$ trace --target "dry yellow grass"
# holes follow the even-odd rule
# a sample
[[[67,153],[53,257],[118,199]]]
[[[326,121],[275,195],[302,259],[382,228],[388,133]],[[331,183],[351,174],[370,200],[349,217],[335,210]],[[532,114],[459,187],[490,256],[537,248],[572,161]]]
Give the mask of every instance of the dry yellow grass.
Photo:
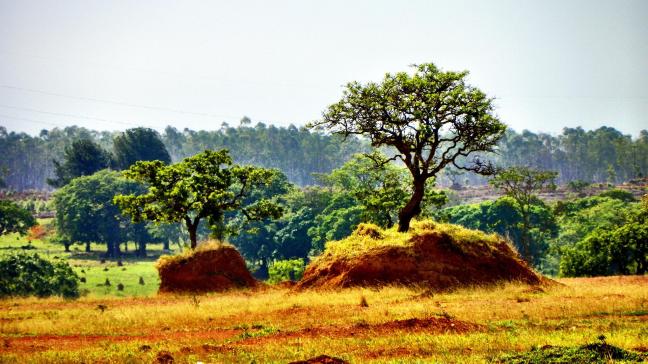
[[[56,299],[16,299],[0,301],[0,362],[151,362],[162,351],[167,351],[179,362],[273,362],[280,363],[326,354],[346,359],[353,363],[430,362],[480,363],[488,362],[504,353],[527,351],[533,346],[552,345],[580,345],[595,341],[600,334],[606,335],[608,343],[632,350],[648,350],[648,277],[612,277],[604,278],[560,280],[562,284],[537,291],[523,285],[510,284],[497,287],[464,289],[456,292],[430,295],[422,290],[388,286],[380,290],[354,289],[293,293],[289,289],[272,288],[259,291],[242,291],[200,296],[164,296],[125,299],[96,297],[85,297],[75,301]],[[380,325],[406,319],[431,317],[459,320],[480,325],[484,329],[460,333],[440,332],[425,328],[382,330]],[[368,307],[360,307],[360,297],[365,297]]]

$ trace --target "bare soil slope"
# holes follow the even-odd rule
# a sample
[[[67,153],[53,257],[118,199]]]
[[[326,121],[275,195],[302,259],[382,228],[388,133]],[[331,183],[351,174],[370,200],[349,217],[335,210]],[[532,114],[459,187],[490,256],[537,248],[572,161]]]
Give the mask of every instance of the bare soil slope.
[[[418,285],[428,287],[433,290],[447,290],[459,287],[488,285],[505,281],[518,281],[533,285],[543,283],[546,279],[535,273],[501,237],[463,228],[455,225],[439,224],[428,221],[414,223],[409,233],[399,233],[392,229],[382,230],[374,225],[361,224],[351,236],[338,242],[329,243],[325,252],[308,266],[301,281],[297,282],[296,289],[317,288],[337,288],[357,286],[407,285]]]
[[[156,266],[159,272],[161,282],[159,292],[218,292],[234,288],[255,287],[258,283],[249,272],[243,259],[239,253],[232,245],[210,243],[200,247],[189,254],[171,257],[167,256],[160,258]]]

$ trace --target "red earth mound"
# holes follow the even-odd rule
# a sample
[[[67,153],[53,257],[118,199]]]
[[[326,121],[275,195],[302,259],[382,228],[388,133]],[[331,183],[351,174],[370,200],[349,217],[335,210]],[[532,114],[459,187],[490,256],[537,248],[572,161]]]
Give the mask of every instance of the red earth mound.
[[[214,292],[223,291],[235,288],[256,287],[258,283],[249,272],[244,260],[234,247],[227,245],[214,245],[203,248],[199,248],[190,255],[168,257],[164,257],[158,261],[157,267],[161,281],[159,289],[160,293],[177,292]]]
[[[302,280],[297,283],[295,289],[318,288],[338,288],[358,286],[408,285],[424,286],[436,291],[448,290],[465,286],[480,286],[509,281],[517,281],[534,285],[541,284],[547,280],[534,272],[505,241],[486,241],[458,242],[446,232],[432,229],[422,229],[414,234],[401,236],[409,239],[406,243],[396,244],[379,244],[358,254],[347,256],[343,254],[324,254],[313,262],[306,268]],[[360,226],[355,234],[361,231]]]

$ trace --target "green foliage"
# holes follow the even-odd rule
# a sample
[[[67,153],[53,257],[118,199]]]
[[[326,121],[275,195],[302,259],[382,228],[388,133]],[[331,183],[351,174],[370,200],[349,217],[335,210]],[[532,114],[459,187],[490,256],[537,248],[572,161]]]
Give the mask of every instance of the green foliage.
[[[197,240],[196,231],[201,220],[208,219],[213,231],[224,226],[225,213],[238,210],[249,220],[256,220],[267,217],[276,217],[282,210],[267,198],[260,198],[250,203],[248,199],[254,191],[270,186],[282,174],[278,171],[248,166],[234,165],[227,150],[215,151],[206,151],[172,165],[166,165],[161,161],[139,161],[123,173],[127,178],[146,184],[149,190],[142,194],[122,194],[115,196],[114,200],[125,214],[130,215],[134,222],[151,221],[158,223],[183,222],[189,233],[192,248],[196,248]]]
[[[524,223],[519,207],[515,200],[510,197],[502,197],[495,201],[488,201],[478,204],[457,206],[444,209],[439,213],[439,217],[448,221],[471,229],[475,229],[491,233],[495,233],[509,238],[520,252],[525,248],[521,243]],[[534,199],[529,207],[529,222],[532,227],[528,231],[530,262],[537,267],[542,268],[543,260],[549,247],[548,241],[557,236],[559,228],[555,218],[550,208],[540,200]]]
[[[268,283],[275,284],[280,282],[289,281],[295,281],[300,280],[302,276],[305,268],[305,264],[303,259],[299,259],[281,260],[276,260],[270,263],[268,270],[269,270],[269,276]]]
[[[563,256],[560,266],[562,276],[585,276],[641,274],[648,272],[648,220],[645,213],[637,216],[636,220],[625,224],[613,230],[596,230],[587,235],[582,241],[563,249]]]
[[[532,239],[532,230],[537,228],[531,218],[531,210],[533,206],[537,204],[538,199],[536,193],[545,190],[554,190],[556,187],[554,181],[557,176],[557,172],[547,171],[541,171],[526,167],[521,167],[517,166],[498,171],[494,177],[488,182],[503,192],[515,202],[517,211],[520,213],[521,221],[516,225],[520,230],[520,235],[517,243],[521,248],[520,250],[524,258],[533,263],[534,258],[533,250],[538,250],[533,244],[537,242]]]
[[[34,295],[40,297],[46,297],[54,295],[58,295],[67,298],[75,298],[79,296],[79,279],[70,266],[64,261],[57,261],[51,262],[42,258],[38,254],[17,253],[0,256],[0,297],[21,296],[27,296]]]
[[[591,183],[585,181],[579,180],[573,180],[568,183],[568,188],[572,191],[578,193],[583,193],[585,189],[591,185]]]
[[[171,158],[159,135],[155,130],[147,128],[140,127],[127,130],[114,138],[114,145],[113,149],[114,161],[116,168],[123,170],[128,168],[138,161],[148,161],[159,160],[167,164],[171,163]]]
[[[61,187],[67,184],[73,179],[80,176],[86,176],[91,175],[98,171],[106,168],[110,166],[111,159],[109,154],[91,139],[80,139],[72,142],[71,146],[65,148],[63,163],[55,160],[53,161],[55,169],[54,171],[56,178],[52,179],[47,178],[47,183],[54,187]]]
[[[142,190],[142,185],[127,180],[114,171],[103,170],[93,175],[76,178],[54,194],[54,205],[56,209],[56,224],[58,232],[64,240],[71,242],[102,242],[107,244],[109,256],[119,256],[119,243],[130,240],[143,244],[151,239],[142,224],[133,224],[121,214],[118,208],[113,202],[113,197],[119,193],[131,193]]]
[[[323,251],[326,242],[341,239],[350,235],[351,233],[362,220],[365,211],[362,206],[358,206],[354,198],[350,194],[334,194],[329,205],[319,214],[315,218],[315,223],[308,231],[308,235],[312,240],[312,253],[315,255]]]
[[[375,151],[371,156],[357,154],[342,166],[334,170],[329,175],[320,175],[320,179],[325,185],[335,189],[337,193],[346,193],[353,197],[363,209],[362,221],[370,221],[385,227],[391,227],[397,219],[397,213],[405,204],[410,192],[408,188],[409,184],[407,171],[392,164],[385,162],[386,158]]]
[[[361,217],[361,221],[372,222],[388,228],[394,225],[398,218],[398,211],[402,209],[407,202],[409,197],[413,192],[411,188],[412,184],[411,176],[406,169],[398,167],[388,162],[385,156],[375,151],[369,155],[356,155],[341,167],[334,170],[328,175],[323,174],[318,177],[325,185],[330,187],[338,194],[347,194],[353,197],[358,205],[362,207],[363,213]],[[426,212],[442,205],[448,200],[443,192],[433,190],[434,178],[427,179],[427,184],[424,198],[422,202],[422,210]]]
[[[327,129],[342,136],[361,135],[369,139],[373,147],[391,146],[395,148],[396,154],[393,159],[400,159],[412,174],[412,192],[410,200],[399,212],[399,230],[407,231],[412,218],[420,213],[427,179],[434,177],[447,166],[452,165],[460,169],[484,173],[490,172],[480,161],[464,165],[465,158],[477,152],[491,152],[507,127],[494,116],[492,101],[482,91],[465,83],[467,72],[443,72],[431,63],[416,66],[413,75],[403,72],[386,75],[381,83],[370,82],[366,84],[354,82],[348,84],[340,101],[328,107],[321,120],[312,126]]]
[[[595,196],[564,202],[558,202],[555,207],[554,210],[558,223],[561,227],[559,235],[556,240],[557,247],[570,246],[582,240],[594,230],[612,230],[628,222],[637,212],[638,204],[632,204],[616,199]]]
[[[599,194],[598,196],[601,197],[607,197],[625,202],[636,202],[637,200],[631,192],[626,191],[619,189],[610,189]]]
[[[0,200],[0,235],[15,233],[22,235],[26,234],[29,228],[36,225],[36,220],[28,210],[22,208],[12,201],[4,200]]]

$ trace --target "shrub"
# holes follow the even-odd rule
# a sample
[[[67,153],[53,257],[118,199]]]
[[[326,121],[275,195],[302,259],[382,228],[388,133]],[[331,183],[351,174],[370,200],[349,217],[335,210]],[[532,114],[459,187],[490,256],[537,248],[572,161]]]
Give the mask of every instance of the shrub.
[[[58,295],[67,298],[77,298],[79,295],[79,278],[67,262],[61,261],[57,261],[51,262],[42,258],[37,254],[29,254],[21,252],[10,254],[0,257],[0,297],[19,296],[27,296],[34,295],[40,297],[46,297],[54,295]]]
[[[632,193],[624,190],[618,189],[611,189],[606,191],[599,194],[598,196],[603,197],[607,197],[625,202],[636,202],[637,200]]]
[[[292,280],[295,281],[301,279],[305,268],[304,259],[292,259],[290,260],[279,260],[275,261],[270,264],[268,269],[269,277],[268,282],[272,284],[279,283],[279,282]]]

